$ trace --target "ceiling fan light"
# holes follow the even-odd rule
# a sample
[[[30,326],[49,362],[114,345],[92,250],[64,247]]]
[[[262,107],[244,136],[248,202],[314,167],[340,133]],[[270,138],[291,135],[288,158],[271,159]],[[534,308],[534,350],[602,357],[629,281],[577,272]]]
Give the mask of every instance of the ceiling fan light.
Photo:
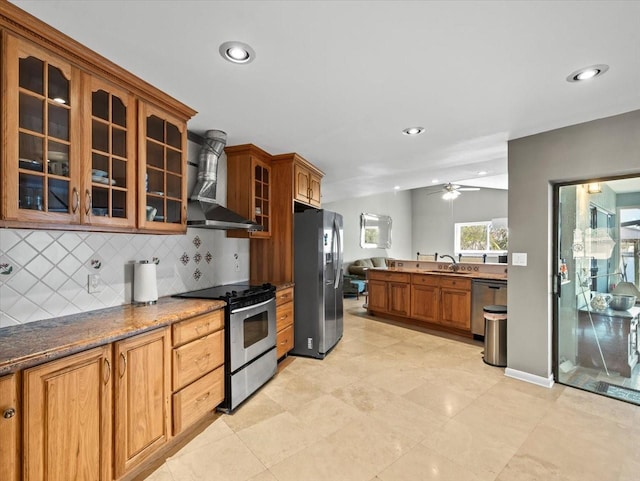
[[[447,200],[453,200],[457,198],[460,194],[461,193],[456,190],[452,190],[445,192],[442,197],[442,199]]]

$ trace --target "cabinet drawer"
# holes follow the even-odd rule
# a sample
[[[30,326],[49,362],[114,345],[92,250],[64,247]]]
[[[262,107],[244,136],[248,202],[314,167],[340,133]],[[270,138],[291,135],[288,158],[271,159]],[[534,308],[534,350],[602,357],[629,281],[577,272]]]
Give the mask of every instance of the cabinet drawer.
[[[276,331],[279,331],[292,324],[294,319],[294,302],[289,302],[276,308],[276,320],[277,322]]]
[[[176,435],[214,409],[224,398],[224,368],[221,366],[215,370],[181,390],[173,395],[173,429],[174,435]]]
[[[436,287],[440,285],[440,276],[436,275],[432,275],[426,274],[423,275],[419,274],[411,274],[411,283],[415,285],[432,286]]]
[[[219,366],[224,362],[224,330],[221,330],[204,337],[191,342],[173,350],[173,390],[175,391],[181,388]]]
[[[288,302],[293,301],[293,287],[283,289],[276,292],[276,306],[279,306]]]
[[[288,327],[277,333],[277,358],[279,359],[292,349],[294,340],[293,335],[293,325],[288,326]]]
[[[369,279],[378,280],[409,283],[410,281],[410,273],[394,272],[379,270],[368,270],[367,273]]]
[[[177,346],[198,338],[221,329],[224,327],[224,310],[221,309],[216,311],[202,315],[177,323],[172,326],[173,333],[173,346]]]
[[[463,279],[456,277],[446,276],[442,276],[440,280],[440,286],[444,288],[450,288],[466,290],[471,290],[471,279]]]

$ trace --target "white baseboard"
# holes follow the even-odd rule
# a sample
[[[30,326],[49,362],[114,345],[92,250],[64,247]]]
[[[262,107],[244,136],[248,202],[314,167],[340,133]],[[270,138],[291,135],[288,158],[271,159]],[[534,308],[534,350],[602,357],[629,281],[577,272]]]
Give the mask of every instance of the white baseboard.
[[[517,370],[509,368],[505,368],[505,376],[519,380],[527,382],[547,388],[551,388],[554,384],[554,379],[552,374],[547,378],[522,371]]]

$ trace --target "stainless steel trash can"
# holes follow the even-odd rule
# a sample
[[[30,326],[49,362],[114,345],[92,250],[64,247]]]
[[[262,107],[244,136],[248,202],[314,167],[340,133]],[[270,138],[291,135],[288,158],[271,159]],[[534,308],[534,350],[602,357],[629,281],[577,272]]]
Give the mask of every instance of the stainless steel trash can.
[[[484,334],[484,362],[494,366],[507,367],[507,306],[501,305],[490,305],[483,308],[485,325]]]

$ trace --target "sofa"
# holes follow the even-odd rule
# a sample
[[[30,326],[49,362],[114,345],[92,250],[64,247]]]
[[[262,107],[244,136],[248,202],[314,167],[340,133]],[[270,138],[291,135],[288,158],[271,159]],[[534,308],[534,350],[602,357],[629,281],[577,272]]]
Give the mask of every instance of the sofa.
[[[380,268],[386,268],[388,258],[384,257],[374,257],[368,258],[359,259],[349,264],[343,271],[343,296],[357,296],[365,290],[365,283],[362,281],[366,280],[366,270],[373,267]],[[361,282],[352,283],[351,281],[361,281]]]

